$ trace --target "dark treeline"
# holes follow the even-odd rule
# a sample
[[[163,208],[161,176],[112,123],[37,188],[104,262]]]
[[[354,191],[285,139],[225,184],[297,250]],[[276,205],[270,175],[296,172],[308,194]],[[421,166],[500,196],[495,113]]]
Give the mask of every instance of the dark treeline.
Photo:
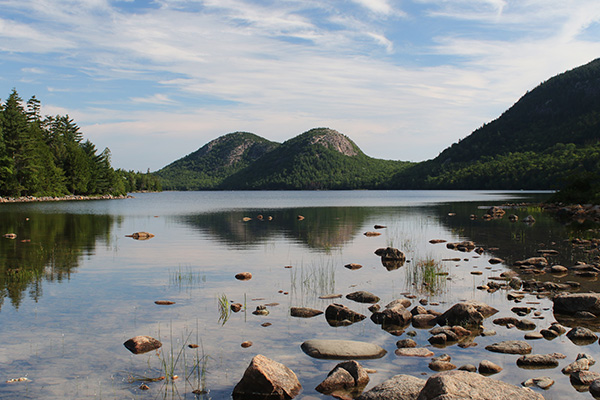
[[[110,159],[110,152],[109,148],[99,151],[92,142],[84,139],[79,127],[69,116],[41,116],[41,102],[33,96],[25,104],[14,89],[4,103],[0,105],[0,195],[13,197],[24,196],[60,196],[70,194],[81,195],[124,194],[128,192],[147,190],[152,191],[160,190],[160,183],[152,174],[112,169]]]

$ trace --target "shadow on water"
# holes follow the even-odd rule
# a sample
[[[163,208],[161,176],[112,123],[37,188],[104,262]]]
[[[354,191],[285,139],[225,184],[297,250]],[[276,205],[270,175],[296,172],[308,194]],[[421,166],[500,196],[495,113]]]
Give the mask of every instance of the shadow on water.
[[[2,235],[15,234],[14,238],[0,237],[0,306],[2,306],[5,298],[9,298],[14,307],[18,309],[26,293],[37,303],[42,294],[42,281],[59,281],[67,280],[80,264],[82,257],[93,254],[98,241],[109,243],[111,230],[115,217],[108,215],[86,215],[7,212],[0,214]]]
[[[214,213],[190,215],[180,217],[183,222],[221,242],[240,250],[268,241],[279,234],[296,242],[300,242],[313,249],[326,251],[342,247],[354,238],[372,212],[368,208],[356,207],[321,207],[319,208],[295,208],[261,211],[257,210],[245,211],[218,212]]]

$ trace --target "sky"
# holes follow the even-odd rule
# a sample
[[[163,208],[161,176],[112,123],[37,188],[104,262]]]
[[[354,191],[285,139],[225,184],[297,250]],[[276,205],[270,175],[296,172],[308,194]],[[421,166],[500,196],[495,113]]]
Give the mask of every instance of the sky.
[[[14,88],[25,102],[33,95],[43,103],[42,115],[69,115],[98,149],[110,148],[113,167],[139,171],[154,171],[194,151],[221,135],[237,131],[250,132],[281,143],[315,127],[328,127],[347,135],[370,157],[408,161],[421,161],[436,157],[442,150],[500,115],[526,93],[553,76],[600,57],[600,0],[131,0],[0,0],[0,98],[3,103]]]

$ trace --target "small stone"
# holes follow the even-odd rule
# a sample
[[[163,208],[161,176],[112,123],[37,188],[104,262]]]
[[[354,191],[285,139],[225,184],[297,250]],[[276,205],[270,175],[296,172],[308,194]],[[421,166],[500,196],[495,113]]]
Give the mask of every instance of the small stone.
[[[434,354],[432,351],[426,348],[399,348],[395,350],[395,354],[399,356],[416,357],[420,357],[425,358],[433,356]]]
[[[139,387],[140,390],[148,390],[150,389],[148,385],[144,383],[142,383]]]
[[[362,265],[355,263],[348,263],[350,264],[346,264],[344,267],[351,270],[357,270],[363,267]]]
[[[347,299],[362,303],[375,303],[379,302],[380,298],[377,296],[369,292],[365,291],[358,291],[346,295]]]
[[[250,341],[245,341],[241,343],[241,347],[246,348],[251,347],[253,343]]]
[[[598,339],[594,332],[587,328],[581,327],[577,327],[570,330],[566,335],[574,344],[579,345],[586,345],[591,344],[597,341]]]
[[[162,300],[158,300],[154,302],[156,303],[154,304],[161,305],[172,305],[176,303],[172,301]]]
[[[319,315],[323,314],[323,311],[305,307],[291,307],[290,310],[290,315],[294,317],[306,318],[310,318]]]
[[[324,300],[330,299],[334,299],[341,298],[342,296],[342,294],[329,294],[325,295],[319,296],[319,299],[326,299]]]
[[[396,342],[397,349],[398,348],[414,348],[418,345],[417,344],[413,339],[403,339]]]
[[[437,360],[429,363],[429,368],[437,372],[452,370],[457,368],[455,365],[448,361],[443,361]]]
[[[531,378],[523,382],[522,383],[523,386],[528,387],[535,386],[541,389],[546,390],[550,388],[555,382],[551,378],[547,377],[538,377],[536,378]]]
[[[544,338],[542,334],[538,332],[529,332],[525,334],[524,338],[527,340],[535,340],[542,339]]]
[[[135,354],[142,354],[159,348],[163,345],[160,341],[149,336],[137,336],[125,341],[124,345],[128,350]]]
[[[495,374],[501,372],[503,368],[492,362],[488,360],[482,360],[479,365],[479,373],[485,375],[490,375]]]
[[[365,232],[364,235],[368,237],[373,237],[380,236],[381,234],[380,232],[368,231],[369,232]]]
[[[235,278],[242,281],[246,281],[251,279],[252,278],[252,274],[249,272],[243,272],[235,275]]]
[[[471,372],[477,372],[477,368],[475,365],[471,364],[466,364],[462,366],[457,369],[460,370]]]

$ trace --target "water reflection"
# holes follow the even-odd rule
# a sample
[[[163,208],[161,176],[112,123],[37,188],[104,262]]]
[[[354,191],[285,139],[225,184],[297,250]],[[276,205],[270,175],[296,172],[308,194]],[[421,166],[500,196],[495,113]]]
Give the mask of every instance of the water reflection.
[[[14,212],[0,214],[2,228],[6,233],[15,234],[14,238],[0,238],[0,308],[5,298],[9,298],[14,307],[18,309],[26,293],[37,303],[42,294],[42,281],[59,281],[67,280],[80,264],[82,257],[93,254],[98,241],[106,243],[110,242],[110,234],[115,218],[109,215],[84,215],[27,213]]]
[[[303,243],[310,248],[325,251],[342,247],[347,243],[352,241],[363,225],[365,220],[372,214],[372,209],[359,207],[321,207],[317,208],[292,208],[273,210],[258,210],[221,212],[191,215],[179,217],[181,221],[204,233],[208,234],[214,239],[238,249],[245,249],[254,245],[262,243],[280,235],[297,243]]]

